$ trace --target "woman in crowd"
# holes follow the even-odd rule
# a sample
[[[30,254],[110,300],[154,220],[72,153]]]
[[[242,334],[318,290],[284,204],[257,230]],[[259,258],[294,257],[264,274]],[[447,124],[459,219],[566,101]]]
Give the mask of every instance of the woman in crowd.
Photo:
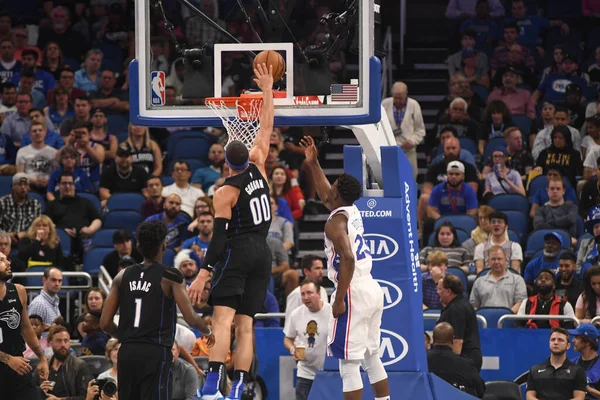
[[[600,315],[600,266],[596,265],[596,266],[591,267],[585,272],[583,280],[583,293],[578,297],[575,309],[576,318],[582,323],[590,323],[592,319],[599,315]]]
[[[75,323],[75,327],[76,331],[73,332],[73,338],[81,340],[85,335],[82,329],[82,325],[84,321],[85,315],[88,311],[92,311],[100,313],[102,312],[102,309],[106,296],[99,288],[95,287],[88,290],[85,301],[85,306],[81,315],[77,319]]]
[[[457,267],[462,269],[465,274],[469,274],[469,266],[473,260],[472,254],[466,249],[462,247],[458,239],[456,230],[450,222],[446,221],[441,224],[435,233],[435,240],[434,245],[425,247],[420,253],[421,272],[427,272],[427,261],[429,253],[436,251],[442,251],[448,256],[448,267]]]
[[[488,141],[494,138],[504,138],[504,130],[514,125],[510,111],[504,102],[500,100],[493,100],[486,108],[482,126],[478,139],[478,150],[481,155],[484,155],[485,146]]]
[[[138,166],[144,168],[149,175],[153,175],[160,176],[162,173],[162,154],[158,145],[155,141],[151,139],[148,128],[146,127],[129,124],[128,134],[129,133],[127,140],[122,145],[126,145],[133,155],[133,164]]]
[[[495,210],[487,205],[483,205],[479,207],[477,214],[478,225],[471,233],[471,237],[464,242],[463,241],[462,247],[468,250],[472,255],[474,252],[474,250],[477,245],[484,242],[488,237],[491,231],[491,226],[489,216]]]
[[[51,173],[47,189],[46,196],[49,201],[55,200],[59,190],[59,184],[60,174],[64,171],[73,173],[76,193],[79,192],[92,192],[92,184],[88,175],[84,169],[78,167],[79,159],[79,153],[72,147],[63,147],[58,154],[59,164],[59,168]]]
[[[561,166],[572,187],[577,187],[576,176],[583,176],[583,164],[581,156],[578,150],[574,149],[573,145],[571,133],[567,127],[556,126],[551,133],[552,143],[550,147],[541,151],[537,160],[537,167],[533,170],[540,173],[546,173],[546,167],[553,165],[557,165]]]
[[[43,55],[42,64],[41,68],[51,74],[58,83],[60,77],[60,73],[64,66],[64,64],[62,52],[58,44],[51,41],[46,43],[43,51]]]
[[[59,86],[52,90],[53,104],[50,104],[44,108],[44,113],[52,122],[56,130],[60,132],[60,127],[64,120],[74,117],[75,113],[69,97],[69,92],[64,88]]]
[[[41,215],[33,221],[25,237],[19,243],[18,254],[18,258],[27,264],[27,268],[35,266],[52,266],[64,268],[63,252],[60,244],[60,240],[57,235],[55,225],[49,217],[45,215]]]
[[[508,155],[505,148],[500,147],[492,152],[492,160],[494,167],[493,172],[488,173],[485,179],[485,189],[483,195],[483,202],[488,202],[493,196],[501,194],[519,194],[526,197],[526,192],[520,175],[518,171],[511,169],[506,165]]]
[[[118,354],[120,346],[118,339],[112,338],[107,342],[106,347],[105,355],[106,359],[112,363],[112,367],[98,375],[97,379],[111,379],[118,384],[118,375],[117,364]]]
[[[212,199],[208,196],[202,196],[196,200],[195,204],[194,209],[193,221],[189,224],[187,229],[188,233],[187,233],[186,237],[191,237],[196,236],[200,233],[197,228],[199,221],[199,215],[203,213],[208,212],[214,216],[214,209]]]
[[[284,167],[275,167],[272,171],[270,176],[271,186],[271,191],[273,196],[279,198],[285,198],[291,210],[293,218],[297,220],[301,219],[303,214],[303,210],[305,203],[304,197],[299,186],[292,186],[290,179]]]

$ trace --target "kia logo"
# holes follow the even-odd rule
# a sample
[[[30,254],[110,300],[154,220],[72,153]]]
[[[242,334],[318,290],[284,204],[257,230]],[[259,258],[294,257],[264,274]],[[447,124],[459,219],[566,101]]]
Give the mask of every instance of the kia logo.
[[[399,362],[407,355],[409,348],[407,341],[403,337],[396,333],[385,329],[381,329],[381,342],[379,352],[380,357],[384,366],[387,366]]]
[[[372,233],[370,234],[364,234],[365,239],[369,245],[370,251],[373,261],[382,261],[391,258],[396,255],[399,249],[398,243],[393,239],[387,235]]]
[[[400,288],[395,284],[388,281],[383,280],[379,279],[375,279],[379,284],[382,290],[384,297],[384,310],[391,308],[398,304],[402,299],[402,292]]]

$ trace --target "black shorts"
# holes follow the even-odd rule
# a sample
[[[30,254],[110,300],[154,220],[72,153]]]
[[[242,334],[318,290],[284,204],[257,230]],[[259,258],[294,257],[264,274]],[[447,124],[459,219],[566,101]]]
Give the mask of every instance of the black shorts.
[[[212,286],[209,303],[214,306],[226,306],[235,309],[237,314],[247,315],[252,317],[263,309],[267,289],[271,274],[271,252],[264,238],[260,236],[244,235],[230,241],[222,259],[216,263],[213,271]]]
[[[32,399],[36,400],[41,398],[42,391],[33,384],[33,374],[36,373],[35,369],[29,373],[21,376],[4,363],[0,363],[0,398],[3,400],[28,400]]]
[[[118,391],[120,399],[139,400],[170,400],[172,395],[172,376],[173,358],[171,349],[164,346],[142,343],[123,343],[119,349],[118,362]]]

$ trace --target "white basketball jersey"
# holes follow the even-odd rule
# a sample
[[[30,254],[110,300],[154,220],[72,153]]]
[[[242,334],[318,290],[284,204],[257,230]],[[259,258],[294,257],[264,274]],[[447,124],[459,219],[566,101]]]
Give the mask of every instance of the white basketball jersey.
[[[364,230],[362,218],[360,212],[356,206],[351,206],[339,207],[331,212],[328,220],[332,218],[335,214],[342,213],[348,217],[347,228],[348,234],[355,260],[355,270],[352,279],[364,276],[370,275],[372,264],[372,260],[369,247],[364,238]],[[339,267],[339,256],[335,251],[334,246],[325,233],[325,252],[327,259],[327,271],[328,277],[334,284],[337,288],[337,279]]]

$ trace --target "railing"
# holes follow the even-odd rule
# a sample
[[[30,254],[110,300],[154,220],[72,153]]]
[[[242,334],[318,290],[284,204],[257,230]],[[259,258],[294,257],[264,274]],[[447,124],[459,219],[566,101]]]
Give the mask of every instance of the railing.
[[[113,280],[111,276],[107,271],[104,266],[100,266],[100,268],[98,278],[98,285],[101,290],[105,292],[106,296],[107,295],[109,294],[112,283]]]
[[[596,316],[598,317],[594,317],[591,321],[590,323],[595,325],[595,324],[600,322],[600,316]]]
[[[82,298],[82,292],[89,290],[92,286],[92,278],[87,272],[77,272],[63,271],[63,277],[72,278],[83,278],[87,281],[85,285],[63,285],[61,288],[61,292],[66,290],[66,321],[70,323],[70,298],[71,294],[70,291],[78,291],[78,314],[81,314],[83,305]],[[13,272],[13,278],[24,278],[43,277],[44,272]],[[32,286],[26,285],[25,287],[26,291],[41,290],[44,286]]]
[[[382,99],[389,97],[389,92],[392,85],[393,75],[393,47],[392,38],[391,27],[388,27],[386,31],[384,40],[383,45],[383,52],[386,54],[382,61],[382,81],[381,85],[382,95]]]
[[[404,65],[404,43],[406,32],[406,4],[407,0],[401,0],[400,5],[400,65]]]
[[[439,319],[441,315],[440,313],[426,313],[422,315],[424,319]],[[486,318],[480,315],[476,315],[477,320],[481,323],[482,328],[487,328],[488,324]]]
[[[502,328],[503,322],[507,320],[527,320],[531,319],[536,320],[566,320],[575,322],[575,325],[578,326],[580,325],[580,321],[576,317],[561,315],[543,315],[528,314],[524,315],[504,315],[500,317],[497,324],[497,328]]]

